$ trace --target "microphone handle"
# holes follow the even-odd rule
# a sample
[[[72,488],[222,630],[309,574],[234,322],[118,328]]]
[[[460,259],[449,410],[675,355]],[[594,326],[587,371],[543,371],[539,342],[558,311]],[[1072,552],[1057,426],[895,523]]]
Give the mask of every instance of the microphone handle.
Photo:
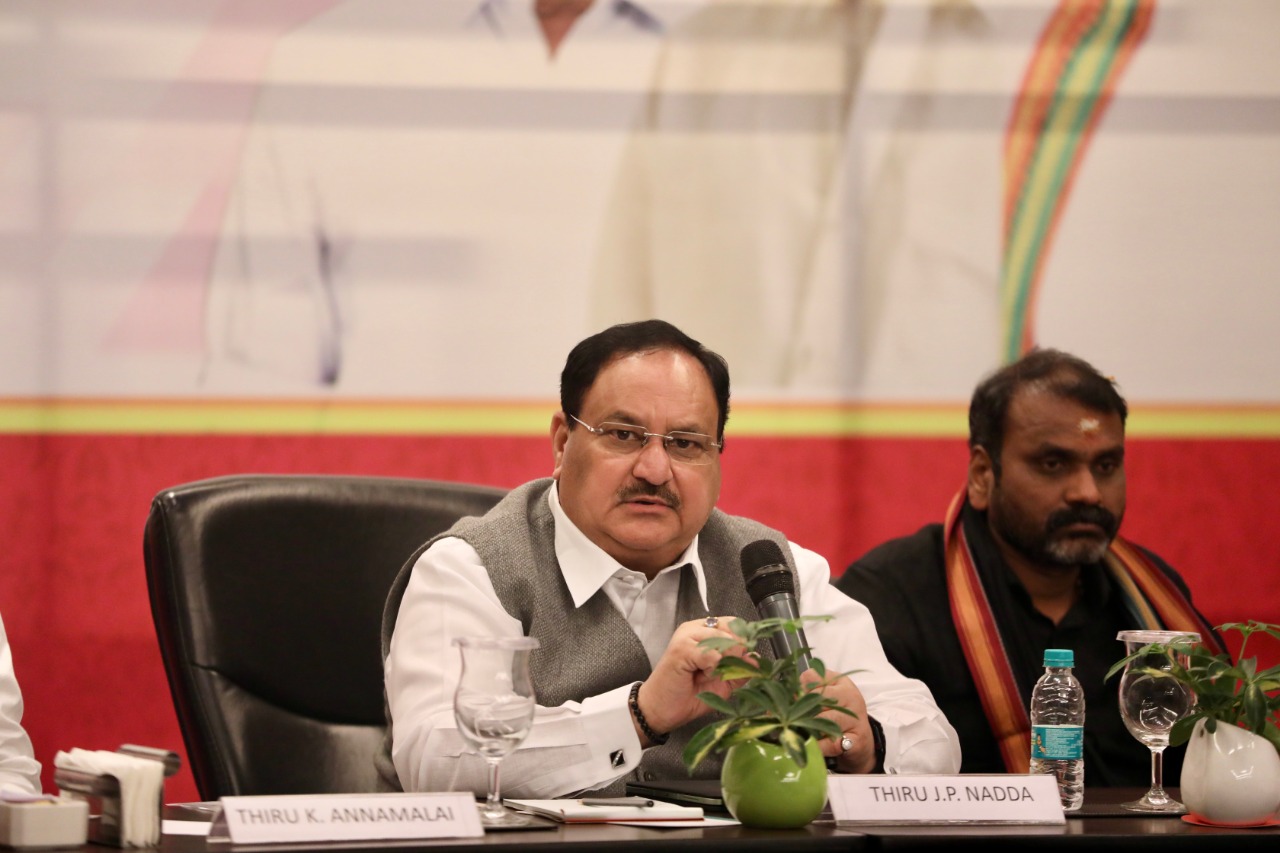
[[[793,594],[782,592],[767,596],[757,603],[757,609],[761,618],[799,619],[796,600]],[[781,659],[800,649],[807,649],[808,645],[802,628],[795,631],[781,631],[771,635],[770,640],[776,656]],[[812,659],[808,651],[802,651],[797,659],[801,672],[811,668]]]

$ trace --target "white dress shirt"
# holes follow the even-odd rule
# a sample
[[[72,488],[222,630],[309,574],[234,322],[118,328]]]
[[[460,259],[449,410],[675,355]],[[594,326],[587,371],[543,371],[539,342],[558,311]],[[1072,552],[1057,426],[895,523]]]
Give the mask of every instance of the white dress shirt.
[[[12,658],[3,623],[0,619],[0,790],[34,793],[41,793],[40,764],[35,760],[31,740],[21,724],[23,701],[13,667]]]
[[[207,361],[200,380],[205,390],[275,393],[327,387],[356,396],[524,397],[562,366],[545,340],[576,340],[593,330],[585,316],[598,233],[619,157],[650,91],[652,69],[665,29],[691,3],[596,1],[583,13],[551,59],[531,0],[360,0],[338,4],[280,38],[264,77],[210,276],[206,318]],[[502,352],[523,352],[520,360],[476,353],[476,340],[502,342]],[[451,369],[454,354],[465,350],[479,356],[464,370]],[[422,317],[452,317],[423,333]],[[433,365],[430,369],[405,371],[405,364]]]
[[[405,791],[486,790],[486,763],[468,752],[453,719],[452,698],[460,673],[460,656],[450,645],[456,636],[523,636],[521,623],[503,609],[479,556],[470,545],[458,538],[442,538],[426,550],[415,565],[403,598],[385,666],[386,685],[393,726],[392,758]],[[802,614],[829,614],[835,619],[806,626],[806,637],[830,670],[859,670],[851,676],[867,700],[868,712],[882,723],[886,738],[886,771],[908,773],[949,773],[959,769],[960,753],[957,737],[922,682],[904,678],[886,660],[867,609],[830,585],[827,561],[815,553],[790,544],[799,577]],[[505,795],[538,798],[562,796],[603,786],[636,768],[642,753],[627,702],[630,682],[605,693],[555,707],[538,706],[531,734],[521,747],[502,763],[502,790]],[[576,606],[580,606],[601,589],[638,634],[652,662],[659,660],[674,630],[680,566],[692,564],[704,604],[707,587],[695,540],[682,556],[648,583],[644,575],[621,567],[572,524],[561,509],[554,485],[547,495],[555,520],[555,548],[562,574]],[[625,762],[616,767],[610,759],[620,750]]]

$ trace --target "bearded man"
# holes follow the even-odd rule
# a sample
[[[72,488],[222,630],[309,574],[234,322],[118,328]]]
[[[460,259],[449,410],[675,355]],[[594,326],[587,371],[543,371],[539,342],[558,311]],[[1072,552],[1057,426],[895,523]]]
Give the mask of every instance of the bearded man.
[[[1126,731],[1117,704],[1118,679],[1103,680],[1108,669],[1125,651],[1116,633],[1137,628],[1197,631],[1211,648],[1221,641],[1191,604],[1189,590],[1179,575],[1158,556],[1117,536],[1126,505],[1125,442],[1126,402],[1110,380],[1085,361],[1057,350],[1036,350],[987,377],[974,391],[970,411],[968,484],[953,500],[945,521],[881,545],[852,564],[836,585],[870,609],[888,659],[902,674],[925,682],[960,737],[963,773],[1027,773],[1029,756],[1028,703],[1046,648],[1073,649],[1076,674],[1086,691],[1085,766],[1089,786],[1146,786],[1150,778],[1149,750]],[[1182,750],[1170,750],[1164,778],[1178,779]]]

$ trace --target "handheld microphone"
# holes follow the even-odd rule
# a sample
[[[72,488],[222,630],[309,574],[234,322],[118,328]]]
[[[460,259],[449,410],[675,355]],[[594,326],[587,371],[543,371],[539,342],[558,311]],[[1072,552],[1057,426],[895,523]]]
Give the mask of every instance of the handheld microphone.
[[[748,594],[762,618],[798,619],[799,615],[793,576],[786,564],[779,546],[771,540],[758,540],[745,546],[740,553],[740,562]],[[780,660],[801,649],[797,659],[802,672],[811,667],[811,659],[803,629],[792,631],[780,631],[769,637],[775,654]]]

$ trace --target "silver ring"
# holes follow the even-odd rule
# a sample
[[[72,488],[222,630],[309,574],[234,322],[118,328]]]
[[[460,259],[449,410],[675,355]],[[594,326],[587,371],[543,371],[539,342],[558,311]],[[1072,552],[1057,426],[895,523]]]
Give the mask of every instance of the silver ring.
[[[714,628],[718,627],[718,618],[712,615],[708,615],[704,621],[704,625],[709,628]]]
[[[840,743],[841,751],[842,753],[847,752],[853,748],[853,740],[846,734],[841,737]]]

